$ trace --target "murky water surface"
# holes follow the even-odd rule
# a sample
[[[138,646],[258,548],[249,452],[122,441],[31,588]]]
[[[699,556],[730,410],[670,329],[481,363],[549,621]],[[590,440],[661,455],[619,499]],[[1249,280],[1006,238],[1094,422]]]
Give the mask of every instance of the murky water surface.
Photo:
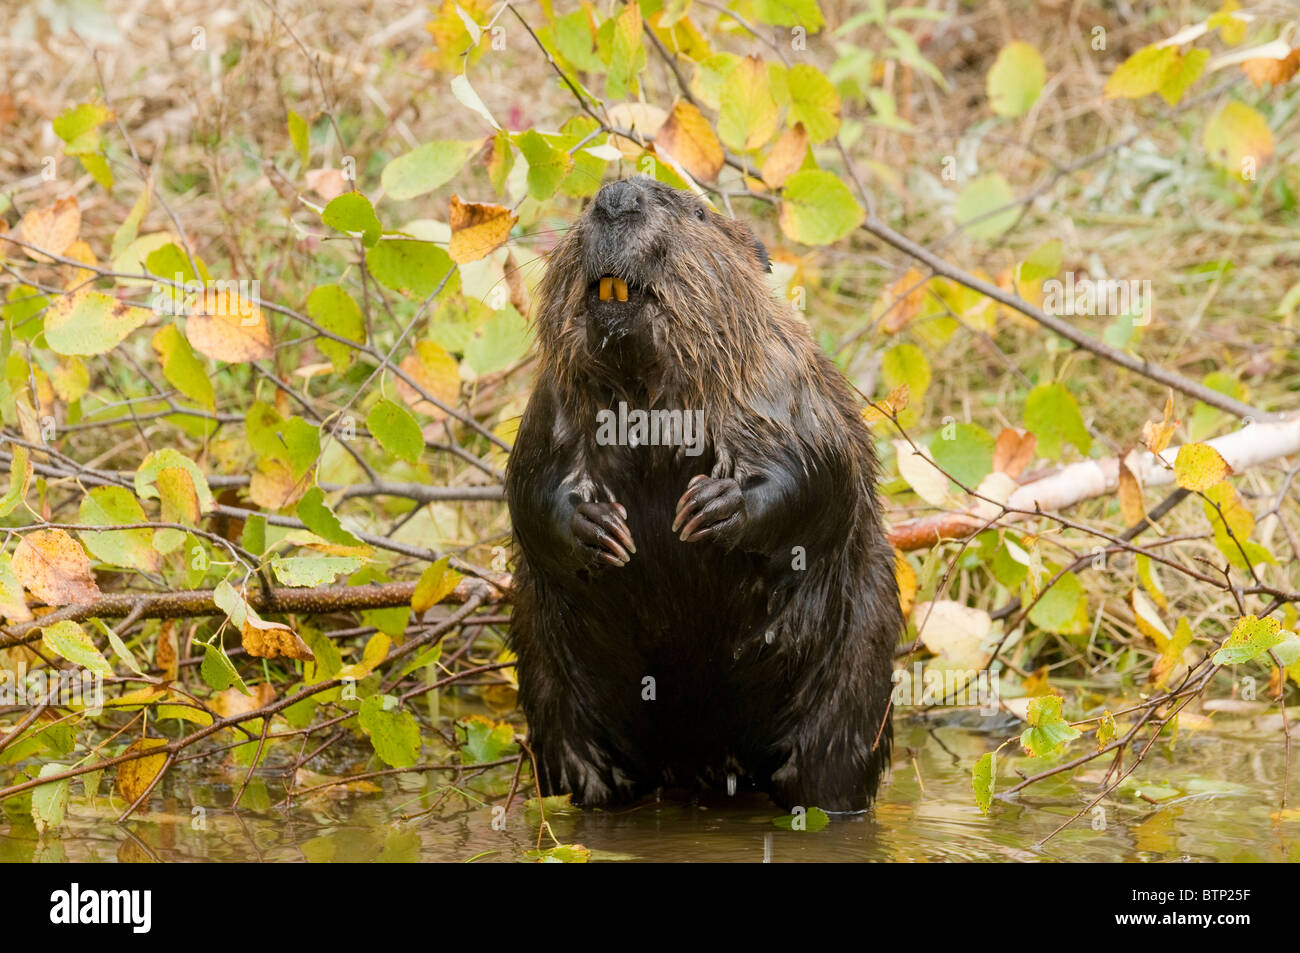
[[[1119,794],[1045,842],[1039,842],[1093,798],[1105,766],[1095,763],[1038,784],[1011,802],[997,802],[992,817],[981,816],[973,801],[969,770],[976,758],[1019,729],[1013,724],[947,713],[942,718],[899,718],[893,772],[874,811],[867,817],[839,819],[815,833],[779,829],[772,821],[780,812],[761,796],[745,795],[647,803],[620,811],[552,814],[549,819],[560,842],[584,844],[596,861],[1276,861],[1300,861],[1300,811],[1279,812],[1285,751],[1280,734],[1262,731],[1249,719],[1215,721],[1214,731],[1182,732],[1172,753],[1161,745]],[[29,819],[15,811],[0,816],[0,861],[504,861],[517,861],[538,844],[538,815],[517,795],[508,813],[492,810],[511,788],[512,768],[493,768],[450,789],[447,774],[383,778],[365,790],[332,789],[282,808],[283,779],[270,768],[250,785],[237,812],[228,808],[244,770],[207,767],[170,775],[148,811],[119,826],[114,820],[121,807],[102,794],[93,806],[75,795],[62,837],[38,839]],[[1025,759],[1014,759],[1000,769],[999,788],[1009,788]],[[357,748],[354,760],[333,768],[345,773],[364,769],[364,752]]]

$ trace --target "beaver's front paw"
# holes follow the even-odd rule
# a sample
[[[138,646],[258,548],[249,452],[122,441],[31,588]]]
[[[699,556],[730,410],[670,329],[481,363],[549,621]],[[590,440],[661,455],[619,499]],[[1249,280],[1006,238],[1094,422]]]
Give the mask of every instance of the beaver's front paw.
[[[583,502],[576,506],[570,523],[570,527],[584,562],[588,568],[594,568],[602,564],[621,567],[626,565],[636,550],[626,522],[627,512],[621,504],[609,502]]]
[[[716,478],[697,475],[690,482],[686,491],[678,501],[672,531],[680,534],[680,539],[685,542],[712,540],[727,546],[734,545],[745,524],[746,518],[745,504],[739,483],[734,478]]]

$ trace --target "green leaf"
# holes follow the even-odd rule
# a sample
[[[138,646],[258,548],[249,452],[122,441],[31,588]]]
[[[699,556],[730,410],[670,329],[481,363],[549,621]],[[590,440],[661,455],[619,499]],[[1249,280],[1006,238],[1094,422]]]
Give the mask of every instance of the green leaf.
[[[788,178],[783,192],[780,219],[781,230],[792,240],[811,245],[821,245],[833,243],[847,236],[863,222],[865,213],[841,178],[829,172],[818,170],[807,170],[794,173]]]
[[[70,155],[99,152],[102,146],[102,138],[97,128],[114,117],[113,112],[102,104],[84,103],[73,107],[63,112],[52,121],[53,130],[65,143],[65,152]]]
[[[31,803],[31,813],[38,834],[43,835],[62,826],[65,818],[69,797],[69,778],[64,778],[60,780],[39,785],[32,790]],[[65,764],[49,763],[41,767],[38,777],[48,777],[69,770]]]
[[[1022,734],[1020,740],[1030,758],[1044,757],[1056,754],[1070,741],[1079,736],[1080,732],[1061,717],[1062,701],[1061,696],[1047,695],[1033,698],[1028,706],[1027,719],[1030,725]]]
[[[552,197],[572,167],[573,159],[568,153],[553,146],[537,131],[530,129],[516,137],[515,142],[528,165],[527,180],[529,194],[540,202]]]
[[[11,450],[10,480],[8,489],[4,497],[0,499],[0,517],[8,516],[20,502],[29,484],[31,474],[30,463],[30,454],[27,448],[13,444]]]
[[[369,738],[376,754],[385,763],[395,768],[410,767],[418,762],[421,746],[419,724],[412,713],[402,710],[386,710],[385,703],[396,702],[391,696],[373,695],[365,699],[358,714],[358,721],[362,729]]]
[[[96,616],[88,620],[106,636],[116,656],[130,671],[141,677],[147,677],[134,654],[113,629]]]
[[[979,758],[974,767],[972,780],[975,799],[981,813],[987,815],[990,811],[995,783],[995,752],[988,752]]]
[[[1074,397],[1062,382],[1037,385],[1026,400],[1025,419],[1027,429],[1036,435],[1040,456],[1052,459],[1059,458],[1065,442],[1073,444],[1083,455],[1087,455],[1091,447],[1091,437],[1085,425],[1078,405]]]
[[[1062,260],[1062,243],[1060,239],[1052,239],[1033,250],[1017,268],[1017,282],[1031,282],[1051,277],[1059,271]]]
[[[270,563],[276,577],[283,585],[294,587],[313,587],[332,584],[339,575],[350,574],[363,566],[364,560],[358,557],[321,556],[281,557],[272,557]]]
[[[810,33],[817,33],[825,23],[816,0],[754,0],[754,16],[762,22],[776,26],[792,27],[802,26]]]
[[[891,391],[905,384],[909,388],[911,405],[919,403],[927,391],[931,381],[931,367],[923,351],[913,344],[903,343],[887,349],[882,356],[882,376],[887,389]]]
[[[339,231],[361,234],[363,246],[372,248],[379,240],[382,233],[382,227],[368,198],[358,191],[352,191],[338,196],[329,202],[322,212],[322,220],[326,225]]]
[[[1007,44],[999,53],[987,77],[987,92],[993,113],[1006,117],[1016,117],[1025,115],[1039,98],[1046,79],[1046,71],[1042,57],[1038,50],[1030,43],[1020,41]]]
[[[98,674],[107,676],[113,674],[113,669],[80,624],[71,620],[64,620],[42,628],[42,644],[49,651],[73,663]]]
[[[387,195],[396,200],[406,200],[428,193],[450,181],[464,165],[474,149],[481,144],[477,141],[442,140],[423,144],[389,162],[382,172],[381,181]]]
[[[288,131],[292,145],[297,153],[303,170],[308,167],[310,160],[309,125],[305,118],[290,108],[288,115]]]
[[[1019,212],[1014,207],[992,214],[995,210],[1013,203],[1014,198],[1011,188],[1000,174],[993,173],[974,179],[968,183],[958,197],[955,208],[955,221],[971,238],[988,239],[998,237],[1015,223]]]
[[[647,55],[642,40],[642,18],[639,4],[635,0],[626,4],[614,22],[610,45],[610,54],[608,70],[606,77],[606,94],[609,99],[621,99],[626,96],[638,76],[646,67]]]
[[[756,150],[771,140],[777,129],[779,108],[773,94],[770,74],[765,64],[757,56],[749,56],[736,62],[727,74],[721,86],[717,131],[719,138],[729,147],[739,152],[746,152]]]
[[[390,400],[384,399],[375,404],[367,416],[367,427],[387,452],[401,459],[414,464],[419,462],[424,449],[424,438],[418,423],[406,408]]]
[[[296,514],[310,531],[328,542],[351,546],[362,546],[363,542],[343,527],[340,521],[325,501],[324,493],[319,487],[313,486],[304,495],[297,505]]]
[[[831,138],[839,131],[841,105],[838,93],[829,79],[817,68],[808,64],[797,64],[788,71],[788,86],[791,99],[789,121],[802,123],[812,144],[816,145]]]
[[[495,313],[473,333],[465,348],[463,366],[467,365],[478,376],[501,370],[514,364],[526,356],[530,343],[530,331],[527,321],[512,307],[508,305]]]
[[[316,287],[307,298],[306,307],[307,316],[321,327],[339,336],[364,344],[366,340],[366,329],[360,308],[350,294],[342,287],[336,284]],[[331,362],[336,372],[346,371],[353,361],[356,351],[344,344],[322,336],[315,342],[321,351]]]
[[[179,467],[189,472],[199,499],[201,512],[210,512],[215,502],[204,473],[191,458],[172,448],[165,448],[150,453],[142,462],[134,477],[134,485],[137,497],[142,500],[160,498],[156,486],[158,475],[162,470],[171,467]]]
[[[321,455],[320,428],[295,415],[285,420],[269,405],[261,401],[255,401],[245,417],[245,428],[250,445],[260,458],[275,461],[289,468],[295,480],[305,476]]]
[[[63,355],[95,355],[105,353],[119,344],[134,330],[153,319],[154,313],[148,309],[129,305],[101,292],[87,290],[71,295],[60,296],[47,310],[45,318],[45,341],[53,352]]]
[[[983,428],[975,424],[960,423],[950,426],[945,426],[930,446],[931,454],[937,464],[955,479],[971,489],[975,489],[983,478],[991,472],[995,439]]]
[[[817,807],[810,807],[804,812],[796,810],[788,814],[779,816],[773,819],[772,824],[780,829],[813,833],[821,830],[828,826],[830,819],[828,813]]]
[[[367,266],[375,279],[388,288],[421,300],[432,295],[442,280],[454,267],[448,252],[433,243],[404,238],[383,239],[366,253]],[[454,290],[449,279],[445,291]]]
[[[215,394],[207,367],[195,354],[187,339],[175,325],[169,324],[157,330],[151,342],[159,357],[166,380],[180,392],[201,406],[210,410],[215,409]]]
[[[215,691],[222,691],[233,685],[246,696],[251,696],[251,693],[220,645],[216,644],[204,644],[204,657],[200,667],[200,674],[206,684]]]
[[[514,733],[513,728],[508,722],[494,722],[482,716],[472,715],[457,723],[466,736],[461,752],[464,764],[479,764],[498,760],[514,748],[513,737]]]
[[[1029,613],[1028,619],[1041,629],[1065,635],[1080,635],[1088,632],[1090,628],[1086,594],[1082,584],[1074,573],[1067,572],[1039,599]],[[1053,576],[1059,567],[1049,567]]]
[[[153,546],[153,531],[148,527],[110,532],[79,531],[78,535],[92,556],[109,565],[136,569],[145,572],[157,572],[161,565],[160,556]],[[91,489],[80,503],[80,522],[89,526],[106,526],[148,522],[143,509],[134,495],[122,486],[104,486]]]
[[[1271,649],[1283,642],[1292,634],[1282,629],[1280,623],[1271,617],[1259,618],[1253,615],[1246,615],[1238,620],[1230,636],[1214,654],[1212,660],[1215,665],[1241,664],[1261,658]]]

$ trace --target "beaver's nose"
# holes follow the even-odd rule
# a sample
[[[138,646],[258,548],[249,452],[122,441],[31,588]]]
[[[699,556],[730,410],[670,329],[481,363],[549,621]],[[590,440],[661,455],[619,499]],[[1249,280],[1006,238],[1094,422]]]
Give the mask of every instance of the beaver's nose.
[[[642,190],[629,180],[621,180],[609,184],[600,190],[595,200],[597,209],[610,218],[616,218],[623,215],[639,212],[643,209]]]

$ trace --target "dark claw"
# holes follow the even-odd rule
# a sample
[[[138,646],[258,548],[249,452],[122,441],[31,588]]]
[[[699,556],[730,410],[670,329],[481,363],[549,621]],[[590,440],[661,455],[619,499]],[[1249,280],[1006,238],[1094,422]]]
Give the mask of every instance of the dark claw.
[[[618,567],[625,566],[636,549],[626,522],[626,510],[620,503],[586,502],[576,506],[571,522],[571,531],[588,560]]]
[[[739,484],[734,478],[693,477],[678,503],[672,529],[685,542],[696,542],[709,539],[730,540],[738,533],[745,521],[744,500]]]

